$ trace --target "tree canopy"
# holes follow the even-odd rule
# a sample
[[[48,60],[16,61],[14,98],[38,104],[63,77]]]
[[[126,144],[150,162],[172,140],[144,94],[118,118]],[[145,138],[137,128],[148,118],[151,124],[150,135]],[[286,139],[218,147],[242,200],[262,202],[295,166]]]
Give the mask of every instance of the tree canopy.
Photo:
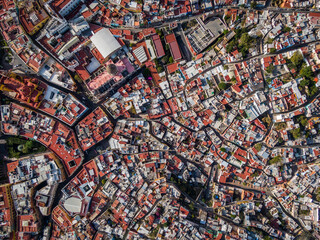
[[[307,92],[308,96],[312,96],[316,94],[318,91],[317,87],[316,86],[314,81],[313,81],[315,76],[314,72],[312,70],[311,66],[306,67],[302,68],[300,72],[300,76],[303,77],[303,80],[300,81],[300,86],[304,88],[307,87],[309,88]]]
[[[299,139],[301,136],[301,129],[300,128],[296,128],[292,130],[291,129],[291,133],[294,139]]]
[[[250,44],[252,40],[252,39],[251,35],[250,37],[248,33],[243,33],[240,38],[240,46],[244,46]]]
[[[220,82],[218,85],[218,86],[221,90],[225,90],[231,85],[229,84],[224,82]]]
[[[270,65],[266,68],[266,72],[270,74],[272,73],[275,68],[274,65]]]
[[[314,74],[312,70],[311,66],[306,67],[302,68],[300,72],[300,76],[306,79],[307,80],[313,80],[314,76]]]
[[[302,115],[300,116],[299,116],[298,120],[300,124],[304,127],[308,124],[308,122],[307,118],[303,115]]]
[[[257,7],[257,2],[256,1],[252,1],[250,5],[251,8],[253,9]]]
[[[283,32],[287,33],[285,32],[290,32],[291,30],[291,28],[289,27],[284,27],[283,30]]]
[[[281,162],[282,161],[282,157],[281,156],[277,156],[273,158],[268,162],[271,164],[276,164]]]
[[[298,51],[296,51],[292,56],[290,59],[293,64],[297,67],[302,65],[303,63],[304,58],[302,54]]]

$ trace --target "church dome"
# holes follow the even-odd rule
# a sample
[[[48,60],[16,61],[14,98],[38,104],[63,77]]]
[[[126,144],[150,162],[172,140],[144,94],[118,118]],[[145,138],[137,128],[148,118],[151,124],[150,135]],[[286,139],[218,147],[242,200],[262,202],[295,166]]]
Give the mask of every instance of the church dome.
[[[112,75],[116,75],[118,70],[116,65],[115,64],[111,64],[106,67],[107,68],[107,72]]]

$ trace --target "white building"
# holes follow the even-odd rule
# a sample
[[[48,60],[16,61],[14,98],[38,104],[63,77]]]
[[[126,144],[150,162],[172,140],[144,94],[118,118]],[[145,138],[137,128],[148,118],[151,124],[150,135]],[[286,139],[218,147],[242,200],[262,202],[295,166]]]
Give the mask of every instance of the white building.
[[[109,56],[119,49],[121,48],[121,46],[117,40],[107,28],[104,28],[100,30],[91,37],[91,40],[92,42],[104,58],[108,57]]]

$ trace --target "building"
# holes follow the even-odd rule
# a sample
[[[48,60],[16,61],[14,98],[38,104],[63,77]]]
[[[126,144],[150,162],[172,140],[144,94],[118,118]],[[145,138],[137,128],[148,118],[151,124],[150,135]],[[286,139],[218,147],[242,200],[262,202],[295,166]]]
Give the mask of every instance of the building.
[[[141,46],[133,50],[133,52],[136,57],[141,64],[147,61],[148,59],[148,58],[145,51],[144,46],[141,45]]]
[[[158,34],[156,34],[152,36],[152,40],[155,47],[157,57],[160,58],[164,56],[165,54],[161,40]]]
[[[107,28],[103,28],[94,34],[91,38],[92,43],[93,43],[104,58],[108,57],[116,51],[121,47],[118,41],[117,40]]]
[[[84,151],[88,149],[104,139],[112,133],[112,124],[107,117],[103,110],[99,107],[96,109],[85,118],[76,126],[76,130],[78,137],[80,143],[82,148]]]
[[[27,104],[33,106],[31,107],[39,108],[43,97],[43,93],[46,89],[46,85],[34,78],[24,78],[13,73],[7,76],[0,74],[0,89],[7,95],[20,101],[26,102]]]
[[[199,18],[197,20],[198,24],[191,33],[190,33],[186,36],[186,40],[193,55],[196,55],[200,53],[219,37],[223,32],[226,28],[222,21],[221,22],[220,18],[210,19],[203,21]]]
[[[24,1],[22,6],[19,9],[19,17],[21,24],[29,35],[32,35],[42,28],[42,27],[46,22],[49,18],[49,17],[45,10],[41,8],[37,2],[35,1]]]
[[[175,36],[173,32],[172,34],[166,35],[165,38],[166,44],[168,44],[169,45],[171,54],[174,60],[177,61],[181,59],[182,57],[179,46],[178,44]]]
[[[81,199],[78,197],[71,197],[67,199],[63,204],[64,208],[70,213],[72,213],[79,214],[81,210]]]
[[[54,0],[50,2],[50,7],[57,13],[62,17],[65,17],[78,7],[82,1],[80,0]]]
[[[4,185],[0,186],[0,219],[1,223],[0,228],[0,238],[3,239],[10,238],[10,234],[12,234],[14,225],[13,214],[14,208],[13,210],[13,205],[12,198],[10,192],[10,185],[8,184],[9,185]]]

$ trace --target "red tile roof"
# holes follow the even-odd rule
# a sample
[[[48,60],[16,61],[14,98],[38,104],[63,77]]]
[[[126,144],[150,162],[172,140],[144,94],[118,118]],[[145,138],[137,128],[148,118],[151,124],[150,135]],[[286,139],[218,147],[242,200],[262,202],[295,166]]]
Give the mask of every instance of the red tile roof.
[[[165,55],[165,54],[161,40],[158,34],[156,34],[152,36],[152,39],[155,46],[157,57],[159,58]]]
[[[172,56],[175,61],[180,60],[182,58],[179,46],[176,40],[174,33],[171,34],[167,35],[166,34],[165,39],[167,44],[169,44],[170,49]]]
[[[178,70],[178,63],[174,63],[170,64],[166,66],[167,68],[168,73],[170,74]]]

